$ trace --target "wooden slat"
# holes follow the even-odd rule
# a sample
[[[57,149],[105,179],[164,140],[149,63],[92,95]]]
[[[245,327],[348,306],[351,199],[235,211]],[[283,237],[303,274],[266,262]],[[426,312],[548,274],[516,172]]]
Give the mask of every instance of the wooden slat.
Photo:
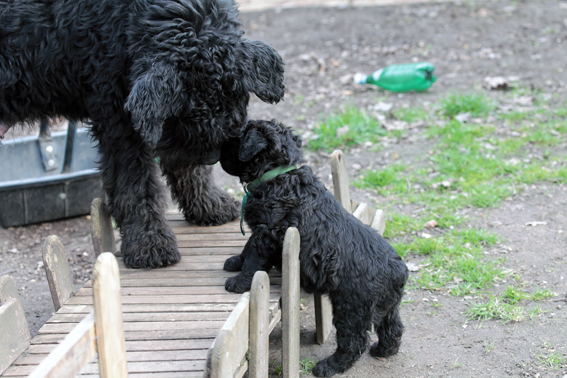
[[[202,372],[198,371],[184,371],[180,372],[176,372],[156,373],[129,373],[129,378],[202,378]],[[98,378],[100,375],[92,374],[82,374],[77,377],[90,378]]]
[[[97,351],[95,328],[95,317],[93,311],[86,316],[50,354],[37,366],[21,366],[22,371],[29,368],[30,378],[51,378],[72,377],[76,376],[87,363],[93,358]]]
[[[367,204],[365,203],[360,203],[355,209],[353,212],[353,216],[354,216],[366,225],[370,225],[369,212],[369,208]]]
[[[218,295],[227,294],[227,292],[224,286],[212,286],[190,287],[152,287],[154,286],[146,287],[131,287],[122,289],[123,296],[158,295],[156,296],[175,295]],[[92,296],[92,288],[82,288],[77,294],[77,296]],[[274,292],[279,292],[275,287]]]
[[[173,278],[151,279],[147,278],[131,279],[121,279],[121,285],[122,289],[129,287],[173,287],[218,286],[224,286],[226,279],[236,273],[228,273],[223,277],[220,273],[218,277],[194,278],[183,279],[185,278]],[[281,285],[281,276],[270,276],[270,284]],[[83,287],[84,288],[93,287],[89,280]]]
[[[165,361],[197,360],[205,360],[208,352],[205,348],[202,350],[185,350],[163,351],[158,352],[156,351],[132,352],[127,352],[126,355],[128,361],[133,362]],[[36,365],[43,361],[47,356],[47,354],[30,354],[25,357],[19,359],[13,364],[18,366],[31,365]]]
[[[176,239],[179,241],[208,241],[227,240],[231,241],[235,240],[240,241],[245,241],[249,238],[242,235],[238,229],[238,232],[228,233],[213,233],[215,234],[210,233],[208,234],[198,233],[185,234],[181,233],[176,235]]]
[[[263,271],[259,271],[254,274],[250,292],[250,314],[249,337],[250,343],[249,378],[266,378],[268,375],[269,349],[269,325],[270,321],[269,306],[269,296],[270,286],[269,277],[267,273]]]
[[[0,303],[3,303],[0,307],[0,374],[5,371],[16,358],[29,346],[30,340],[30,333],[18,292],[14,280],[8,276],[2,276],[0,279]]]
[[[126,332],[143,331],[150,329],[159,329],[160,331],[177,330],[213,329],[220,329],[225,320],[214,320],[212,321],[187,321],[165,322],[125,322],[123,327]],[[38,332],[38,334],[46,334],[69,333],[75,325],[74,323],[46,323]]]
[[[57,236],[51,234],[45,241],[42,247],[42,253],[44,266],[55,310],[56,311],[72,296],[75,290],[72,273],[68,261],[68,256],[62,244]]]
[[[126,352],[146,351],[150,352],[157,351],[194,350],[208,350],[208,349],[212,343],[212,339],[201,339],[193,340],[187,339],[189,340],[156,340],[144,341],[146,340],[138,341],[126,341]],[[53,350],[54,346],[53,344],[40,344],[38,345],[31,345],[26,351],[26,355],[41,354],[46,354]]]
[[[299,378],[299,351],[300,347],[299,340],[300,333],[299,322],[300,290],[300,283],[299,260],[300,238],[297,228],[289,228],[286,232],[283,245],[282,260],[282,273],[283,277],[282,296],[282,356],[283,378]]]
[[[383,236],[383,234],[385,230],[385,218],[383,210],[379,209],[378,208],[375,213],[371,223],[371,227],[376,230],[377,230],[379,234]]]
[[[102,199],[96,198],[92,201],[91,208],[91,231],[93,244],[95,255],[97,257],[103,252],[109,252],[116,253],[117,249],[114,237],[114,232],[110,216]]]
[[[191,313],[181,312],[165,312],[163,313],[124,313],[123,318],[124,322],[166,322],[189,321],[193,321],[197,322],[201,321],[222,320],[226,320],[229,312],[195,312]],[[85,316],[81,314],[62,314],[58,313],[48,320],[46,324],[74,323],[78,322]]]
[[[238,247],[243,248],[248,240],[246,238],[241,240],[213,240],[209,241],[189,240],[179,240],[177,244],[179,248],[197,248],[210,247]]]
[[[218,329],[195,329],[185,330],[159,330],[139,331],[125,332],[125,338],[130,341],[147,340],[145,341],[154,340],[174,340],[197,339],[214,339],[218,332]],[[64,333],[57,333],[53,334],[40,334],[29,341],[32,345],[43,344],[54,344],[59,342],[68,334]]]
[[[123,304],[123,313],[138,313],[142,312],[146,313],[159,312],[195,312],[212,311],[229,312],[233,310],[236,304],[237,303],[207,303],[187,304],[181,303],[177,304],[173,303],[174,304],[153,304],[150,306],[143,304]],[[76,305],[66,304],[58,313],[63,314],[86,313],[90,312],[91,306],[87,305]]]
[[[119,271],[117,260],[111,252],[104,252],[98,256],[93,271],[93,294],[96,323],[97,344],[100,374],[102,378],[126,378],[128,374],[126,363],[126,354],[124,334],[125,327],[123,323]],[[67,324],[46,324],[43,328],[62,326]]]
[[[240,369],[242,361],[248,351],[249,333],[249,312],[250,292],[245,292],[242,296],[237,306],[222,327],[209,351],[207,362],[207,369],[205,372],[205,377],[218,378],[225,378],[234,377]]]

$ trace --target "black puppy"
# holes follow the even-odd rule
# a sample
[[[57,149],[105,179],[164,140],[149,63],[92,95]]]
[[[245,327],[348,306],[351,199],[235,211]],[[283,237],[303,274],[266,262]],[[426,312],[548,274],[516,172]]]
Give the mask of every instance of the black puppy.
[[[299,231],[301,240],[300,249],[301,285],[308,292],[328,293],[333,307],[333,322],[337,331],[337,349],[335,353],[317,364],[313,371],[316,376],[328,377],[350,368],[366,349],[369,343],[368,331],[374,326],[380,340],[369,349],[372,356],[383,357],[397,353],[401,342],[403,326],[398,312],[408,274],[406,266],[394,249],[373,229],[365,225],[345,210],[307,166],[294,167],[302,162],[301,141],[289,128],[275,122],[249,121],[241,137],[228,140],[221,149],[221,165],[227,173],[240,177],[241,182],[247,184],[248,195],[244,207],[244,219],[253,231],[241,255],[228,258],[223,269],[230,271],[242,271],[236,276],[228,279],[225,286],[228,291],[241,292],[249,290],[254,273],[259,270],[268,271],[274,266],[281,270],[283,240],[287,229],[295,226]]]
[[[90,122],[92,135],[97,141],[108,209],[120,227],[123,237],[121,250],[126,266],[137,268],[152,268],[175,263],[180,259],[174,235],[164,216],[166,202],[158,166],[155,162],[156,155],[160,157],[161,168],[174,197],[187,220],[200,225],[218,225],[237,219],[241,208],[230,196],[219,189],[212,180],[210,164],[218,162],[221,144],[230,137],[237,135],[245,124],[250,91],[266,102],[278,102],[284,95],[283,62],[275,50],[266,44],[244,39],[234,0],[0,0],[0,139],[16,122],[31,122],[58,116]]]

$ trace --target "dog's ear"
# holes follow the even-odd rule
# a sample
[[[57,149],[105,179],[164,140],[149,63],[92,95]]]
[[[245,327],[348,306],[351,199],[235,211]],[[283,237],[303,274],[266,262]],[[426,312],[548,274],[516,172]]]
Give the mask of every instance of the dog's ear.
[[[284,64],[279,54],[270,46],[262,42],[244,40],[242,43],[242,55],[243,59],[241,61],[244,65],[244,78],[248,91],[255,93],[262,101],[269,103],[276,103],[283,99],[284,95]]]
[[[252,159],[256,155],[268,146],[268,142],[262,133],[255,129],[251,129],[245,136],[240,146],[239,153],[238,157],[240,161],[246,162]]]
[[[135,129],[139,132],[145,142],[152,147],[156,146],[162,135],[162,129],[164,121],[168,118],[172,116],[178,115],[184,103],[185,95],[183,89],[183,83],[180,77],[179,72],[170,65],[165,63],[155,63],[152,67],[140,76],[135,82],[125,105],[125,109],[130,112]]]

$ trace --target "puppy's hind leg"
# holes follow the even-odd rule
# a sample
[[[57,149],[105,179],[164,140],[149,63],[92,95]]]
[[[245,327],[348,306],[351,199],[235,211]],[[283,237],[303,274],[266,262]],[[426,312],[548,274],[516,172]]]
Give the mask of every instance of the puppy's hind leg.
[[[380,322],[375,323],[376,332],[380,341],[374,343],[370,349],[370,354],[374,357],[386,357],[398,353],[404,328],[399,313],[399,305],[397,305],[389,311],[387,315],[382,318]]]
[[[370,318],[368,314],[364,313],[361,309],[368,307],[361,303],[339,303],[335,300],[332,300],[333,308],[333,323],[337,331],[337,348],[334,354],[319,362],[312,371],[315,376],[320,377],[330,377],[338,373],[344,372],[354,364],[367,349],[369,342],[368,331],[370,327]]]

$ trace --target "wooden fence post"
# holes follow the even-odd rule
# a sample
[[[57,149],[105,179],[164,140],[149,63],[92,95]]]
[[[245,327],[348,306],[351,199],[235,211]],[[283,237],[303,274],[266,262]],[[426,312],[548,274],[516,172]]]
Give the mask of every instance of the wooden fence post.
[[[250,303],[250,347],[249,378],[266,378],[268,374],[269,344],[269,301],[270,283],[268,274],[263,271],[256,272],[252,281]]]
[[[30,334],[24,311],[20,299],[15,282],[10,276],[1,276],[0,281],[0,376],[22,352],[29,346]]]
[[[283,335],[282,356],[283,378],[299,378],[299,355],[300,345],[299,338],[300,282],[299,252],[300,248],[300,238],[298,230],[291,226],[286,232],[283,246],[282,261],[282,329]]]
[[[332,155],[331,160],[331,167],[334,191],[334,195],[348,212],[352,213],[349,182],[345,158],[343,152],[339,150],[335,150]]]
[[[52,235],[47,238],[42,247],[42,251],[44,267],[50,289],[55,311],[58,311],[62,306],[74,293],[74,285],[73,278],[68,261],[68,257],[64,247],[57,236]]]
[[[111,252],[103,252],[97,259],[93,272],[93,300],[96,323],[96,328],[99,363],[99,372],[101,378],[120,378],[128,376],[127,369],[123,319],[120,289],[119,267],[115,257]]]
[[[91,208],[91,224],[92,238],[95,255],[97,257],[104,252],[109,252],[116,253],[117,250],[114,236],[114,232],[110,215],[106,209],[105,205],[102,199],[96,198],[92,201]]]

